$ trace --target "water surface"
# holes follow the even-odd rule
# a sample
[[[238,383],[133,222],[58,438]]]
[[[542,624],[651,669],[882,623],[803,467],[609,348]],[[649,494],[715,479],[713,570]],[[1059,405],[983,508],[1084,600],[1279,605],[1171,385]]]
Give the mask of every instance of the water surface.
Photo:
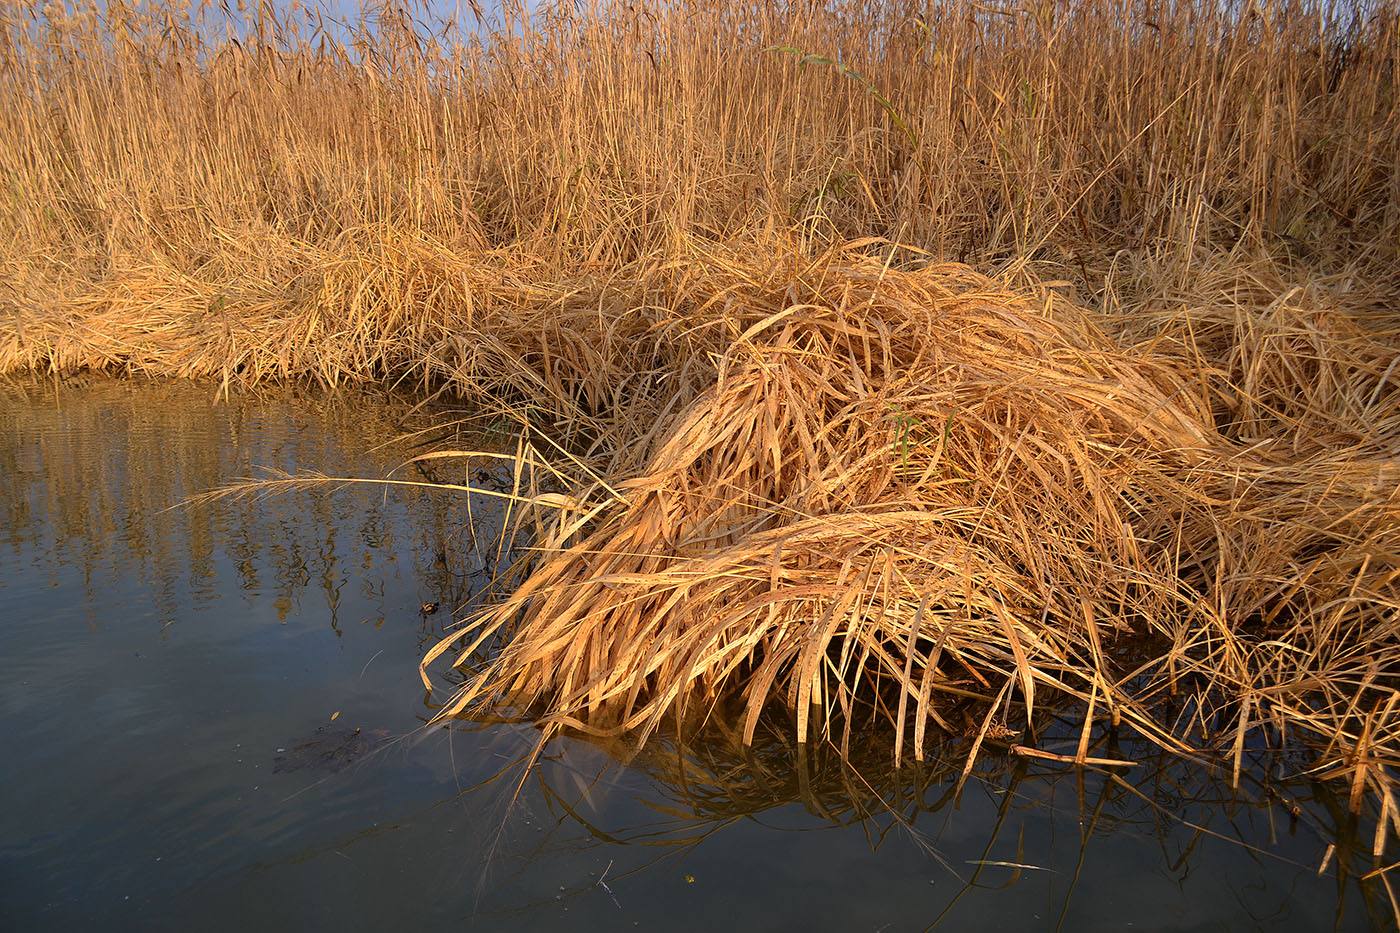
[[[1120,777],[1027,762],[992,748],[958,794],[963,745],[950,740],[931,764],[892,771],[881,745],[855,751],[856,771],[820,751],[794,748],[779,718],[746,751],[722,727],[686,744],[664,735],[640,752],[576,740],[556,740],[524,781],[516,764],[534,748],[535,731],[521,724],[461,723],[425,731],[445,693],[425,694],[416,663],[489,578],[503,516],[494,501],[404,488],[314,486],[272,496],[227,498],[183,507],[186,499],[262,470],[383,478],[416,451],[392,442],[409,405],[380,393],[269,391],[218,398],[207,384],[94,380],[0,383],[0,793],[0,917],[11,930],[249,930],[458,928],[488,930],[1282,930],[1365,929],[1390,923],[1383,887],[1354,879],[1373,863],[1343,801],[1308,783],[1268,782],[1281,763],[1261,758],[1237,791],[1192,764],[1161,759],[1127,740],[1111,752],[1143,762]],[[276,767],[321,728],[394,739],[350,761]],[[1323,873],[1317,869],[1340,830],[1342,847]]]

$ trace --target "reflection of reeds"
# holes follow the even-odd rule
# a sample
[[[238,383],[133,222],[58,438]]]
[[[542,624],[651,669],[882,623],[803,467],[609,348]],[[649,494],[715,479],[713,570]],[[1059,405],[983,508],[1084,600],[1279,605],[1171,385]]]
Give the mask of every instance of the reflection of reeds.
[[[1374,861],[1342,794],[1307,778],[1276,784],[1267,775],[1277,764],[1271,754],[1252,756],[1235,789],[1205,762],[1186,760],[1108,729],[1095,731],[1089,746],[1097,756],[1135,759],[1139,764],[1128,780],[1102,769],[1084,768],[1073,774],[1007,754],[1005,745],[980,759],[965,783],[962,774],[970,738],[942,737],[924,762],[907,759],[896,769],[888,759],[888,739],[857,744],[844,753],[828,743],[795,743],[789,715],[777,707],[765,711],[750,743],[721,716],[698,733],[685,737],[663,728],[641,749],[625,739],[580,736],[547,746],[530,773],[546,813],[532,812],[531,818],[578,824],[589,839],[654,854],[627,863],[630,875],[709,843],[733,824],[796,805],[826,824],[862,827],[873,851],[895,836],[914,843],[936,864],[933,874],[958,880],[930,928],[976,888],[1006,888],[1024,871],[1052,868],[1058,878],[1050,902],[1065,914],[1105,838],[1126,831],[1160,845],[1164,863],[1151,869],[1187,876],[1222,856],[1200,854],[1207,840],[1234,847],[1286,869],[1311,874],[1319,863],[1298,864],[1295,857],[1322,859],[1334,840],[1342,854],[1329,856],[1327,868],[1338,880],[1338,917],[1358,888],[1375,923],[1386,923],[1391,911],[1383,885],[1369,873]],[[608,788],[623,758],[652,780],[636,806],[611,807]],[[1041,848],[1025,849],[1028,828],[1048,821],[1077,836],[1077,861]],[[1039,714],[1035,732],[1050,746],[1072,748],[1079,737],[1078,716]],[[943,834],[967,819],[978,824],[973,839],[950,843]],[[990,819],[964,806],[969,793],[995,802]],[[566,834],[541,845],[578,845],[577,839]],[[597,745],[603,756],[580,754],[578,742]],[[1300,837],[1281,845],[1278,835]]]
[[[280,497],[257,502],[228,499],[211,508],[177,508],[179,503],[255,468],[295,470],[307,464],[338,472],[384,472],[405,455],[402,446],[377,454],[367,452],[399,429],[395,415],[409,411],[407,404],[348,390],[332,397],[279,388],[237,392],[215,403],[212,385],[165,385],[136,380],[95,379],[82,386],[59,387],[47,380],[9,377],[0,380],[0,535],[7,547],[35,549],[40,563],[26,572],[55,573],[62,565],[80,569],[92,606],[101,607],[133,579],[146,581],[160,618],[168,624],[183,616],[181,592],[200,604],[220,597],[220,560],[228,560],[223,586],[276,595],[279,613],[304,597],[325,603],[332,627],[351,621],[339,618],[343,581],[338,571],[348,547],[367,562],[352,574],[362,579],[361,597],[381,606],[385,566],[378,557],[396,547],[413,557],[411,573],[440,598],[457,605],[490,574],[464,579],[460,573],[490,542],[475,548],[465,530],[465,503],[440,495],[418,497],[402,507],[416,522],[397,521],[378,490]],[[500,511],[476,503],[480,537],[501,520]],[[422,637],[424,651],[446,634],[425,619]]]

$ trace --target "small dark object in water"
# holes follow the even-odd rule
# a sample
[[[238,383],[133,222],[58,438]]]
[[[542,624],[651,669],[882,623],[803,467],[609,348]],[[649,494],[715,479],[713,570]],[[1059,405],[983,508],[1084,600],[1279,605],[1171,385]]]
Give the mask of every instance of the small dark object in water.
[[[310,737],[288,749],[285,754],[277,756],[273,763],[272,773],[284,773],[307,769],[316,769],[334,772],[344,769],[359,759],[385,744],[391,736],[387,730],[333,729],[321,726]]]
[[[420,608],[420,612],[423,616],[434,614],[439,610],[440,606],[439,602],[425,602]]]

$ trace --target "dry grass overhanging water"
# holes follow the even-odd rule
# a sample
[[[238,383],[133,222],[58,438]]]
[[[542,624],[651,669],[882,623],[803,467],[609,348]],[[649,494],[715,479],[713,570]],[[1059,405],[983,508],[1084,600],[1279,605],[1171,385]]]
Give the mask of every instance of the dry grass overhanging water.
[[[102,10],[5,3],[0,16],[0,165],[8,189],[0,221],[0,371],[96,369],[221,379],[402,380],[512,413],[574,488],[533,498],[537,550],[518,586],[428,657],[461,650],[467,682],[451,709],[524,702],[552,726],[645,736],[668,716],[704,716],[719,697],[744,696],[748,736],[769,697],[791,704],[800,738],[847,745],[870,721],[887,724],[895,757],[924,754],[941,732],[1027,721],[1047,696],[1081,705],[1086,726],[1105,716],[1181,753],[1214,750],[1238,767],[1251,741],[1310,749],[1315,773],[1349,783],[1353,808],[1377,807],[1376,859],[1400,817],[1393,771],[1400,762],[1400,124],[1397,3],[703,3],[543,6],[532,19],[507,6],[492,32],[388,3],[340,26],[317,8],[111,2]]]

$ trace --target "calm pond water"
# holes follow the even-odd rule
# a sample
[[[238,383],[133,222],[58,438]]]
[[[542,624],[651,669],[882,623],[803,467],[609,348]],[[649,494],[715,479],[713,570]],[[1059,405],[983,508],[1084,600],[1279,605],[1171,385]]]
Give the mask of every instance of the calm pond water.
[[[417,677],[417,661],[489,576],[501,512],[489,501],[423,491],[352,485],[171,507],[261,468],[383,478],[413,451],[386,442],[409,406],[377,394],[267,391],[216,402],[210,385],[97,380],[66,386],[40,381],[0,382],[0,795],[0,927],[18,930],[383,930],[387,929],[578,930],[1357,930],[1391,923],[1383,889],[1351,879],[1372,866],[1342,801],[1308,783],[1265,787],[1266,761],[1235,792],[1194,765],[1158,758],[1125,741],[1114,753],[1143,761],[1120,778],[987,754],[958,796],[953,792],[962,746],[949,744],[947,763],[893,771],[881,747],[858,754],[859,773],[791,747],[779,722],[747,753],[720,730],[686,747],[662,736],[624,766],[609,747],[559,739],[522,784],[518,764],[535,743],[527,725],[470,723],[424,730],[444,693],[428,698]],[[1321,875],[1317,867],[1341,828],[1344,846]]]

